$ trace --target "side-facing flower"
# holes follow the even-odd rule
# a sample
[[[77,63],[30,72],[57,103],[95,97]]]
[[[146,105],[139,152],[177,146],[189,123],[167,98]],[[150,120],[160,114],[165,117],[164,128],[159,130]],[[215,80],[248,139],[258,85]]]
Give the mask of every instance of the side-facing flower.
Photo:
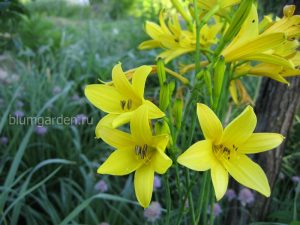
[[[134,182],[136,196],[140,204],[145,208],[149,205],[152,196],[154,180],[154,173],[162,174],[166,172],[173,162],[165,153],[166,146],[168,142],[168,135],[163,135],[153,136],[149,123],[148,110],[148,105],[143,105],[136,110],[131,118],[130,125],[131,134],[126,133],[119,130],[103,126],[99,131],[99,136],[107,143],[117,149],[109,156],[109,157],[99,168],[97,172],[101,174],[122,175],[126,175],[135,171]]]
[[[99,137],[99,130],[101,126],[106,126],[117,127],[130,121],[130,119],[135,111],[142,105],[146,105],[149,112],[149,119],[161,118],[165,115],[158,107],[148,100],[144,100],[144,92],[145,84],[147,77],[151,71],[151,66],[142,66],[137,68],[134,73],[132,77],[132,83],[129,82],[121,67],[121,64],[117,64],[112,71],[112,77],[113,85],[98,84],[94,84],[86,86],[85,90],[85,94],[89,101],[95,106],[101,110],[109,114],[102,119],[98,124],[96,128],[96,137]]]
[[[199,9],[204,11],[204,13],[211,10],[211,9],[217,5],[219,5],[219,9],[217,13],[217,15],[227,17],[229,16],[230,8],[231,7],[240,3],[240,0],[209,0],[211,1],[203,0],[198,0],[199,8]]]
[[[224,195],[227,189],[228,184],[229,174],[236,180],[243,185],[257,191],[266,196],[270,196],[270,189],[267,178],[260,166],[252,161],[246,154],[253,154],[269,150],[278,146],[284,139],[282,135],[275,133],[253,133],[256,126],[257,119],[252,107],[250,105],[224,129],[220,121],[211,109],[207,106],[203,104],[197,104],[197,113],[202,131],[206,140],[197,142],[184,152],[177,160],[180,164],[197,171],[202,171],[211,170],[211,176],[217,200],[220,200]]]
[[[276,32],[264,32],[259,35],[259,30],[257,9],[254,3],[247,18],[244,22],[239,32],[236,36],[226,48],[221,53],[224,57],[226,62],[232,62],[244,60],[245,61],[256,61],[274,64],[290,68],[293,68],[293,63],[289,60],[279,55],[273,54],[273,49],[283,44],[287,41],[287,35],[285,30],[276,30]]]
[[[167,63],[175,58],[188,53],[196,51],[196,30],[194,26],[192,31],[183,29],[180,23],[177,15],[175,15],[168,20],[168,25],[165,23],[164,14],[162,10],[159,17],[159,25],[155,23],[148,21],[146,22],[145,27],[146,32],[151,38],[151,40],[144,41],[139,45],[139,49],[145,50],[155,48],[161,48],[166,49],[156,57],[161,58]],[[205,24],[200,31],[200,46],[204,48],[208,48],[209,47],[217,42],[217,33],[222,29],[222,24],[216,22],[215,24],[209,25]]]
[[[162,58],[167,63],[173,59],[181,55],[191,52],[195,51],[196,47],[195,36],[192,32],[182,29],[178,19],[177,15],[175,15],[169,20],[168,27],[164,20],[163,10],[160,14],[159,19],[160,25],[150,21],[146,21],[145,27],[146,33],[150,36],[152,40],[148,40],[143,42],[139,45],[139,49],[140,49],[165,48],[166,50],[159,54],[156,58]]]

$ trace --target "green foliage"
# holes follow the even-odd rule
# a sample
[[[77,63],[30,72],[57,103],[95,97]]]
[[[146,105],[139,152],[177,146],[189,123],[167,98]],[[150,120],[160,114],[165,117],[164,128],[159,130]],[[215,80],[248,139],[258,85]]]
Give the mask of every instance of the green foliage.
[[[49,46],[50,49],[54,51],[60,49],[61,36],[61,32],[57,28],[53,22],[43,16],[37,14],[33,14],[30,16],[22,16],[18,29],[19,39],[21,43],[20,43],[23,48],[29,48],[34,51],[36,51],[42,46]]]

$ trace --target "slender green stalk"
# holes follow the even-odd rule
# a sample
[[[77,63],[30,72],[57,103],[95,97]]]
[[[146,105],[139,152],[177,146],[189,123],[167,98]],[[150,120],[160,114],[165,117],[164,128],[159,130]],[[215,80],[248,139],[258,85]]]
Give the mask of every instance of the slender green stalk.
[[[192,194],[190,191],[188,194],[188,201],[189,207],[191,214],[192,220],[192,224],[197,225],[195,216],[195,212],[194,207]],[[186,176],[186,183],[189,184],[191,183],[190,178],[190,176],[189,169],[186,169],[185,178]]]
[[[164,178],[166,186],[166,190],[167,204],[167,214],[166,218],[167,218],[166,224],[168,225],[170,224],[170,220],[171,204],[171,199],[170,186],[168,177],[168,173],[167,172],[164,176]]]
[[[203,207],[204,199],[204,195],[206,191],[206,186],[207,186],[206,184],[208,180],[209,172],[210,171],[206,171],[204,174],[203,180],[200,191],[199,198],[197,202],[197,206],[199,206],[198,210],[197,211],[197,215],[196,222],[198,225],[200,220]]]
[[[214,223],[214,203],[215,195],[214,190],[212,186],[212,184],[210,184],[211,190],[211,202],[210,217],[210,225],[213,225]]]
[[[200,70],[200,38],[200,23],[198,9],[197,4],[197,0],[195,0],[193,1],[194,7],[195,18],[196,26],[196,44],[195,61],[195,74],[197,74]]]

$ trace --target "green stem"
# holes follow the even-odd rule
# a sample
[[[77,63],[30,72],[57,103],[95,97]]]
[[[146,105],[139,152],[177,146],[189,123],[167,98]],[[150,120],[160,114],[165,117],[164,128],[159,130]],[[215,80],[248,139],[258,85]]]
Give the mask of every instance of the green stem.
[[[168,176],[168,174],[167,172],[164,176],[165,181],[166,185],[166,189],[167,203],[167,217],[166,215],[167,220],[166,224],[168,225],[170,224],[170,220],[171,204],[171,197],[170,188]]]
[[[198,9],[197,4],[197,0],[195,0],[193,1],[194,7],[195,18],[196,26],[196,45],[195,62],[195,74],[197,74],[200,70],[200,38],[200,23]],[[195,75],[194,79],[196,77]]]
[[[183,203],[185,204],[181,204],[181,206],[179,212],[179,216],[178,216],[176,225],[180,225],[181,223],[181,222],[184,212],[186,200],[188,199],[188,196],[191,191],[193,187],[196,182],[195,181],[196,179],[194,178],[190,185],[190,187],[189,185],[187,189],[187,193],[186,193],[184,198],[183,199]]]
[[[215,195],[214,190],[212,186],[212,184],[210,184],[211,190],[211,202],[210,217],[210,225],[213,225],[214,223],[214,201]]]
[[[199,198],[197,202],[197,204],[199,207],[198,212],[197,210],[197,215],[196,222],[198,225],[201,217],[201,213],[203,208],[204,199],[204,195],[206,192],[206,186],[207,186],[206,184],[208,180],[209,171],[205,171],[203,179],[202,186],[200,193]]]
[[[192,220],[192,224],[197,225],[195,217],[195,212],[194,208],[193,199],[191,191],[188,194],[188,199],[189,207],[191,214]],[[186,183],[188,184],[192,183],[190,181],[190,178],[189,169],[186,169],[185,178],[186,176]]]

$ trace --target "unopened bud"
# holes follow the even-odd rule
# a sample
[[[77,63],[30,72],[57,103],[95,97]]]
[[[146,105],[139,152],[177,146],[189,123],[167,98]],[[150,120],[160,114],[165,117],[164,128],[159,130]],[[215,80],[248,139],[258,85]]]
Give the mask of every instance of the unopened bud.
[[[166,81],[161,87],[160,91],[159,108],[163,111],[165,111],[167,108],[170,102],[170,96],[169,85]]]
[[[164,86],[163,85],[166,80],[166,76],[164,63],[163,59],[158,59],[157,64],[157,73],[160,85],[160,86]]]
[[[284,17],[289,17],[293,16],[295,11],[296,7],[295,5],[286,5],[285,7],[284,5],[283,11]]]
[[[208,93],[210,97],[211,105],[213,100],[212,87],[211,74],[210,74],[209,70],[205,69],[203,72],[204,79]]]
[[[175,126],[176,126],[178,130],[181,126],[182,119],[183,103],[182,99],[175,99],[174,105],[173,108],[173,114]]]

